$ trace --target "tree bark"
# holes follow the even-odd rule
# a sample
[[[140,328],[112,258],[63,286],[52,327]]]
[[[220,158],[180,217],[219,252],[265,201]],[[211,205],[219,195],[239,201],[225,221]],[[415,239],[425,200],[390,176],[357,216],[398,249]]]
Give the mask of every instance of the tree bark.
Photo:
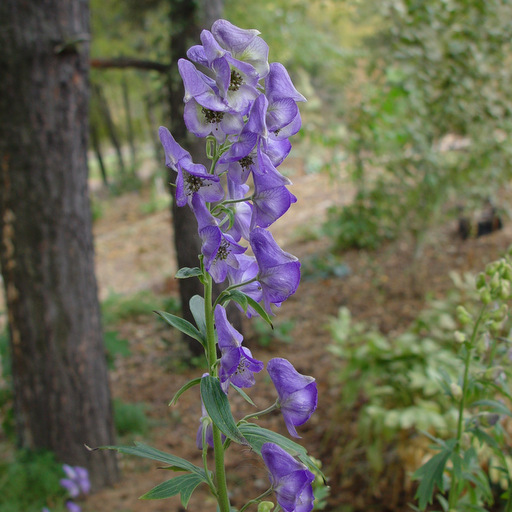
[[[93,446],[113,444],[113,422],[94,268],[94,258],[87,176],[88,43],[89,21],[88,0],[1,0],[0,5],[0,204],[0,258],[7,300],[17,433],[20,447],[51,449],[62,462],[88,467],[94,489],[112,483],[118,478],[115,454],[108,451],[89,453],[83,443]]]

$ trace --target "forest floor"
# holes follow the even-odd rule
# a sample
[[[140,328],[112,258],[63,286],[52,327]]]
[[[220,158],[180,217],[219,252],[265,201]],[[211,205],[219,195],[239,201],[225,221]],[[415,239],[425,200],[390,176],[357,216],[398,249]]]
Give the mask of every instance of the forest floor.
[[[294,173],[292,191],[299,200],[272,229],[275,238],[285,250],[299,257],[303,265],[303,279],[297,293],[278,310],[275,319],[277,326],[286,322],[291,326],[292,343],[275,339],[269,344],[261,342],[261,333],[256,331],[254,322],[244,321],[245,338],[255,357],[265,362],[276,356],[288,358],[301,373],[316,376],[319,389],[319,407],[306,425],[300,428],[301,442],[315,458],[321,459],[331,487],[329,510],[378,512],[407,510],[408,493],[403,472],[387,476],[386,486],[373,486],[362,478],[354,478],[352,469],[344,467],[339,454],[354,428],[353,418],[335,417],[339,388],[335,372],[341,363],[327,350],[332,341],[327,325],[342,305],[348,307],[356,320],[370,323],[387,333],[404,329],[421,309],[427,292],[440,297],[451,285],[449,272],[479,271],[490,261],[500,256],[512,240],[512,225],[505,223],[505,228],[485,237],[463,241],[456,236],[456,223],[436,227],[416,260],[411,245],[402,239],[373,252],[351,250],[328,259],[330,243],[320,230],[330,205],[351,201],[350,190],[332,182],[324,175],[309,175],[299,171]],[[185,364],[186,349],[178,335],[149,314],[126,320],[118,328],[119,337],[129,340],[130,355],[117,357],[110,377],[113,396],[126,402],[143,403],[151,425],[148,435],[121,439],[123,443],[142,441],[201,465],[201,455],[194,444],[201,411],[197,388],[187,391],[174,408],[167,407],[171,397],[188,380],[201,375],[202,370]],[[168,209],[142,214],[141,207],[149,201],[148,191],[125,194],[104,202],[101,216],[95,223],[97,271],[101,297],[105,299],[113,293],[128,295],[147,289],[160,296],[178,297],[170,216]],[[137,498],[170,476],[153,462],[120,455],[122,479],[113,487],[89,497],[82,505],[85,512],[172,512],[182,510],[178,497],[160,501],[142,501]],[[246,496],[253,497],[264,491],[269,483],[261,460],[245,448],[228,451],[227,468],[234,506],[241,506]],[[257,385],[248,392],[261,409],[274,402],[275,392],[268,378],[263,373],[257,376]],[[215,504],[205,491],[198,490],[192,497],[188,510],[214,510]],[[252,408],[238,396],[233,396],[234,418],[239,418]],[[260,423],[287,435],[280,415],[275,414]],[[332,436],[325,442],[326,431],[345,432],[342,440]]]

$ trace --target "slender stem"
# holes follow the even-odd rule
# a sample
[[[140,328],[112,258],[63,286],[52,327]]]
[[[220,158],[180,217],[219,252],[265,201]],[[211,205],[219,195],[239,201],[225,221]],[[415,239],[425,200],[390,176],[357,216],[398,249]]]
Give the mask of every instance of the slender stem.
[[[468,397],[469,373],[474,346],[480,323],[483,317],[486,306],[483,306],[473,328],[472,334],[468,344],[466,344],[466,354],[464,360],[464,370],[462,388],[462,394],[459,405],[455,451],[455,456],[459,456],[461,447],[460,445],[463,432],[464,414],[466,403]],[[458,483],[455,478],[455,474],[452,470],[452,476],[449,495],[449,509],[455,508],[458,495]]]
[[[272,488],[270,488],[266,490],[266,491],[256,498],[246,503],[239,511],[239,512],[243,512],[251,505],[255,503],[257,503],[267,496],[272,493]]]
[[[217,359],[212,300],[212,289],[213,287],[212,278],[208,272],[204,272],[205,318],[206,326],[207,356],[210,375],[216,377],[218,372],[216,363]],[[224,459],[224,449],[220,431],[216,425],[212,423],[214,449],[215,469],[217,489],[217,499],[220,512],[230,512],[230,506],[227,488]]]
[[[248,419],[262,416],[271,412],[278,409],[279,407],[278,401],[276,401],[276,402],[267,408],[261,411],[247,415],[240,421],[247,421]]]
[[[205,470],[206,479],[213,495],[217,497],[216,487],[211,479],[210,472],[208,469],[207,456],[208,448],[208,444],[206,439],[207,431],[207,425],[203,424],[202,437],[202,445],[203,447],[202,452],[203,466]]]
[[[221,302],[222,299],[232,290],[241,287],[245,286],[250,283],[258,281],[258,277],[255,277],[251,279],[240,283],[229,286],[219,294],[214,304],[214,307]]]

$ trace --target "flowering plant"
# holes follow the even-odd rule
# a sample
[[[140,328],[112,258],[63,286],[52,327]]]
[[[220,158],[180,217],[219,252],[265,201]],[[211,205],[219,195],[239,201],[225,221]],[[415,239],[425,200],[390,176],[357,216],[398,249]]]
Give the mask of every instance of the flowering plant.
[[[176,174],[176,202],[178,206],[191,208],[195,215],[202,244],[198,267],[179,269],[176,278],[198,278],[204,286],[204,297],[193,296],[190,306],[196,325],[165,312],[157,312],[167,322],[203,345],[208,366],[206,374],[189,382],[178,391],[170,403],[175,404],[182,393],[199,384],[202,407],[196,444],[203,454],[203,467],[144,445],[111,447],[121,452],[150,458],[168,464],[169,468],[185,472],[149,490],[142,498],[157,499],[180,494],[183,505],[187,505],[191,495],[199,485],[206,484],[217,501],[221,512],[230,512],[223,455],[232,442],[242,444],[261,455],[269,474],[269,489],[260,496],[246,502],[240,512],[274,492],[279,507],[288,512],[310,512],[314,506],[312,483],[318,467],[303,447],[287,438],[248,421],[280,408],[290,436],[299,437],[296,428],[307,421],[318,405],[315,378],[299,374],[288,360],[275,358],[268,363],[267,369],[279,397],[272,406],[236,421],[232,415],[229,402],[229,393],[239,393],[252,403],[243,389],[255,385],[255,375],[265,367],[243,344],[243,336],[228,321],[226,306],[232,300],[248,317],[259,316],[271,325],[272,305],[279,306],[296,291],[300,280],[300,263],[296,257],[282,250],[267,229],[288,210],[297,198],[287,189],[291,182],[276,169],[291,151],[289,137],[299,131],[301,120],[297,103],[306,100],[295,88],[284,66],[268,62],[268,46],[256,30],[241,29],[224,20],[217,20],[210,29],[201,33],[201,44],[190,48],[187,55],[190,60],[180,59],[177,65],[185,87],[184,119],[188,130],[197,136],[206,138],[206,152],[211,163],[210,168],[194,163],[190,154],[177,143],[167,128],[160,126],[159,135],[165,151],[165,164]],[[214,299],[212,293],[213,283],[226,283],[225,289]],[[208,448],[213,448],[215,468],[208,468]],[[253,255],[245,254],[250,246]]]

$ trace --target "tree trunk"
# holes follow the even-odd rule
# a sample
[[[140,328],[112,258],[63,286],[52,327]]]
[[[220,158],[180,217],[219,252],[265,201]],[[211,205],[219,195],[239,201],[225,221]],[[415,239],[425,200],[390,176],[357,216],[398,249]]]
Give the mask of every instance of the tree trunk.
[[[1,0],[0,5],[0,192],[0,256],[7,301],[16,423],[19,444],[24,447],[50,449],[64,462],[89,468],[94,489],[114,482],[118,477],[115,455],[108,451],[90,453],[83,447],[113,444],[113,422],[95,276],[90,206],[88,200],[87,167],[88,50],[89,26],[87,0]]]

